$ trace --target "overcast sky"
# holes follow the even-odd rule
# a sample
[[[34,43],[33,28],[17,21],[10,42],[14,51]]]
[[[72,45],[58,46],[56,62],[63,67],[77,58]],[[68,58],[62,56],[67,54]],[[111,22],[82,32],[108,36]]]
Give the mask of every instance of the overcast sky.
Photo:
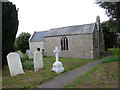
[[[101,21],[101,22],[105,21],[109,19],[105,14],[105,10],[101,8],[97,5],[95,4],[95,0],[8,0],[14,3],[19,10],[18,14],[19,24],[17,36],[22,32],[28,32],[32,34],[33,34],[34,31],[43,31],[48,30],[52,28],[56,28],[68,26],[77,25],[86,24],[95,22],[97,14],[98,16],[99,14]]]

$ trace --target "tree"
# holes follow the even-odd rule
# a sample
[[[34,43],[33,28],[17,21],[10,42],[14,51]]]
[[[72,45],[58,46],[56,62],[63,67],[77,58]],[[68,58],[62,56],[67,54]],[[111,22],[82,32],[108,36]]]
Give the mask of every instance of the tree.
[[[31,35],[32,34],[28,33],[22,32],[17,38],[15,42],[17,49],[22,50],[20,51],[24,52],[27,50],[25,49],[29,49],[29,42],[28,41]]]
[[[113,27],[112,29],[110,22],[111,21],[106,21],[102,23],[101,22],[101,27],[103,30],[105,43],[105,50],[107,50],[109,48],[113,48],[114,45],[116,45],[116,36],[114,32],[112,32]]]
[[[14,47],[14,43],[16,35],[18,29],[18,25],[19,21],[18,20],[18,10],[16,10],[16,6],[11,3],[13,2],[2,2],[2,67],[4,67],[7,63],[6,57],[8,53],[15,51]]]
[[[107,16],[110,17],[111,25],[114,24],[113,27],[114,25],[114,30],[113,28],[114,32],[120,32],[120,1],[118,2],[96,2],[100,7],[105,9],[106,11]]]

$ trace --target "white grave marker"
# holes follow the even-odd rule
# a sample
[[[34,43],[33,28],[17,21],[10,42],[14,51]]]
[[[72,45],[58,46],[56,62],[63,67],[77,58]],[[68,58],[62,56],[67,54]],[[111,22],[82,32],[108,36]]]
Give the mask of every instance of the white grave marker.
[[[7,60],[10,73],[11,76],[15,76],[19,74],[25,74],[23,70],[23,69],[20,58],[18,53],[12,52],[7,55]]]
[[[40,51],[36,51],[34,54],[34,70],[35,72],[42,68],[43,68],[43,59],[42,52]]]
[[[23,59],[23,56],[21,51],[18,51],[18,53],[21,59],[22,57]]]
[[[52,71],[57,72],[55,73],[60,73],[64,71],[64,68],[62,66],[62,61],[61,63],[58,59],[60,50],[56,47],[55,48],[54,52],[55,54],[56,60],[53,65]]]

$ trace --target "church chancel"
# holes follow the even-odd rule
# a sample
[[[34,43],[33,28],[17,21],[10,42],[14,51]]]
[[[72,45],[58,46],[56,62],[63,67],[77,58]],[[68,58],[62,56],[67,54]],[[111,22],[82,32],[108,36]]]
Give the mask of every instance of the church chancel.
[[[42,53],[46,56],[50,56],[54,57],[54,53],[53,51],[55,46],[59,47],[61,48],[59,48],[61,52],[59,53],[59,57],[70,58],[85,58],[94,59],[98,57],[103,54],[104,54],[104,45],[103,32],[100,26],[100,17],[98,16],[97,15],[96,22],[88,24],[78,25],[64,27],[56,28],[51,29],[46,31],[34,32],[34,33],[29,40],[30,51],[33,53],[39,49],[41,51],[45,51]]]

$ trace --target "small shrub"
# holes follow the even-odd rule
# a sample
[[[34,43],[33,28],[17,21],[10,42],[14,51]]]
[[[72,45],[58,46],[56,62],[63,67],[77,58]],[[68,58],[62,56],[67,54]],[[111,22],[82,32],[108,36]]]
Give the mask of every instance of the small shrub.
[[[21,58],[21,61],[24,62],[29,60],[28,56],[24,53],[23,54],[23,58]]]
[[[25,57],[21,58],[21,61],[24,62],[27,60],[29,60],[29,58],[28,57]]]
[[[32,61],[28,61],[30,62],[23,62],[23,68],[29,70],[34,70],[34,65]]]

